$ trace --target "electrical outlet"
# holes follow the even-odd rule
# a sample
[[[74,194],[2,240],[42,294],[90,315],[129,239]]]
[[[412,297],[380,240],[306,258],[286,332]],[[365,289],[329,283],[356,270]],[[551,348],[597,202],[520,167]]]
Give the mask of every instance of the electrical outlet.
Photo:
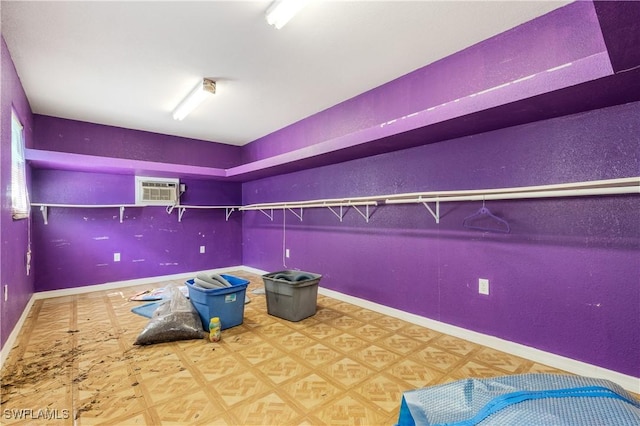
[[[479,294],[488,295],[489,295],[489,280],[487,279],[480,278],[478,281],[478,290]]]
[[[120,253],[114,253],[114,262],[120,262]]]
[[[206,253],[205,252],[205,246],[200,246],[200,248],[199,252],[202,254]]]
[[[290,251],[291,250],[287,249],[286,248],[285,253],[286,258],[290,258]]]
[[[6,283],[4,286],[4,301],[7,302],[8,300],[8,286]]]

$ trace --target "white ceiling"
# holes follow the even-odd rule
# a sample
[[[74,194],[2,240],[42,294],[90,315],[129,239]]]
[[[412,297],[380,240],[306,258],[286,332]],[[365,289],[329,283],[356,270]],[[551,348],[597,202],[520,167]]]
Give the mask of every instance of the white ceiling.
[[[547,1],[332,1],[314,0],[280,31],[269,26],[263,17],[270,1],[149,1],[137,2],[53,1],[1,1],[2,31],[34,113],[243,146],[258,138],[568,3]],[[217,93],[181,122],[172,120],[172,110],[203,76],[217,80]]]

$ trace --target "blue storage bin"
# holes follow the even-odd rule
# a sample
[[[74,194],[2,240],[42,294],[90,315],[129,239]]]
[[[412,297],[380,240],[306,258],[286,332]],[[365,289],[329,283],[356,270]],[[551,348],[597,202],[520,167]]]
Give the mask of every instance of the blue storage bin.
[[[231,287],[215,289],[205,289],[195,285],[193,279],[187,280],[186,283],[192,305],[196,308],[201,319],[204,330],[209,331],[209,322],[212,317],[219,317],[222,330],[236,326],[243,323],[245,296],[249,281],[234,276],[221,274],[232,286]]]

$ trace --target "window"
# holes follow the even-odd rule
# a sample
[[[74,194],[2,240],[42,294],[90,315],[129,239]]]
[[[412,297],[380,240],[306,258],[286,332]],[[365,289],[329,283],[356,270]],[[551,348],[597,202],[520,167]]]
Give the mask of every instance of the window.
[[[14,111],[12,111],[11,139],[12,143],[11,184],[12,215],[13,219],[21,219],[28,218],[29,214],[29,204],[26,177],[26,171],[24,149],[24,132],[23,127]]]

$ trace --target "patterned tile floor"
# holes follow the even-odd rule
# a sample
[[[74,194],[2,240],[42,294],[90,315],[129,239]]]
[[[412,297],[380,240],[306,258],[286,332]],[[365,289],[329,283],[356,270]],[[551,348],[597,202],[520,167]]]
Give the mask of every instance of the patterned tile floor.
[[[392,425],[397,421],[402,391],[469,377],[485,377],[532,372],[561,372],[557,370],[340,301],[319,295],[317,315],[298,322],[291,322],[268,315],[265,296],[252,294],[251,290],[263,287],[261,277],[239,271],[231,274],[251,280],[247,292],[252,301],[245,306],[243,324],[223,331],[221,343],[211,343],[204,339],[168,343],[139,347],[132,344],[148,320],[129,311],[140,303],[127,300],[140,290],[162,286],[166,283],[40,300],[35,302],[2,372],[1,423],[73,424],[226,425]],[[27,421],[15,419],[17,411],[29,417]]]

